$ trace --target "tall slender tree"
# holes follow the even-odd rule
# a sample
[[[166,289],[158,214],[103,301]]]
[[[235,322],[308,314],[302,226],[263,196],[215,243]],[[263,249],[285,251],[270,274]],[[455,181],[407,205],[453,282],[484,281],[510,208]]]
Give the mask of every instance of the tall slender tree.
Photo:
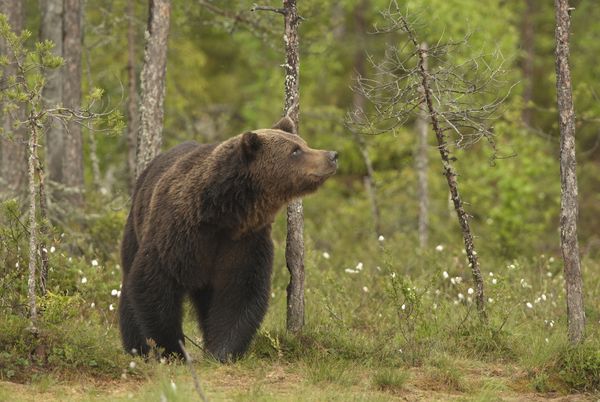
[[[6,112],[3,118],[3,135],[0,139],[0,182],[5,185],[10,195],[21,194],[25,193],[27,178],[27,166],[26,162],[27,154],[26,138],[23,127],[19,127],[15,126],[16,121],[24,121],[24,109],[18,106]],[[22,2],[19,0],[2,0],[0,3],[0,12],[6,15],[9,23],[15,32],[19,33],[23,28],[23,13]],[[3,67],[2,81],[0,81],[0,87],[8,84],[4,79],[15,74],[16,68],[14,64],[9,64]],[[0,54],[9,54],[8,44],[4,40],[0,40]],[[0,114],[4,108],[0,107]]]
[[[54,43],[53,54],[62,57],[63,51],[63,0],[40,0],[41,14],[40,37],[43,40],[49,40]],[[47,162],[49,179],[56,182],[62,183],[63,179],[64,129],[60,123],[56,122],[47,129],[46,138]],[[55,107],[63,104],[63,68],[46,71],[46,85],[44,89],[43,96],[46,107]]]
[[[81,24],[82,14],[81,0],[64,0],[63,7],[63,56],[65,65],[63,79],[63,105],[68,108],[77,109],[81,108],[81,68],[82,46],[82,28]],[[84,179],[82,131],[79,123],[75,121],[69,121],[66,126],[63,145],[62,179],[66,190],[65,197],[72,203],[79,206],[83,204],[83,191]]]
[[[428,245],[429,219],[429,207],[428,172],[428,112],[426,104],[423,101],[419,106],[419,113],[417,116],[417,129],[418,139],[416,157],[416,168],[418,180],[418,193],[419,205],[418,226],[419,246],[423,249]],[[427,52],[428,48],[426,43],[422,43],[420,49],[423,56],[423,69],[428,73]],[[422,89],[420,94],[424,96]]]
[[[572,94],[572,84],[569,64],[570,50],[569,38],[571,21],[570,16],[571,9],[568,0],[555,0],[555,9],[556,27],[555,31],[556,49],[556,73],[557,103],[559,116],[560,140],[561,205],[560,218],[560,232],[561,244],[564,266],[567,305],[568,327],[568,334],[570,342],[575,344],[580,342],[584,339],[585,319],[583,296],[583,283],[577,234],[578,202],[578,189],[576,171],[575,129],[575,118]]]
[[[127,106],[128,114],[127,135],[128,157],[128,162],[129,184],[132,191],[135,183],[136,175],[136,160],[137,138],[139,121],[137,87],[137,79],[135,63],[136,49],[135,11],[135,0],[127,0],[127,7],[128,35],[128,60],[127,64],[128,80],[128,95]]]
[[[171,7],[169,0],[149,0],[149,14],[144,55],[144,63],[141,74],[141,98],[140,113],[141,117],[140,128],[138,135],[136,176],[140,175],[149,162],[158,154],[162,145],[162,135],[164,111],[163,105],[165,94],[165,88],[167,57],[167,49]]]

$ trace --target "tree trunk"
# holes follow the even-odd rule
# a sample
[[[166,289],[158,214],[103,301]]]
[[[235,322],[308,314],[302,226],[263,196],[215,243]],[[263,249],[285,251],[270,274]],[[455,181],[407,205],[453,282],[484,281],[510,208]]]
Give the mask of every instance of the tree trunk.
[[[63,57],[63,0],[40,0],[41,18],[40,36],[42,40],[49,40],[53,42],[55,46],[52,52],[56,55]],[[53,122],[46,132],[46,158],[49,176],[50,180],[61,183],[63,182],[63,163],[64,141],[64,130],[62,124],[58,122]],[[46,84],[43,90],[44,107],[52,108],[63,104],[63,75],[64,67],[59,68],[46,71]]]
[[[575,119],[572,95],[572,88],[569,58],[570,10],[568,0],[555,0],[556,26],[556,69],[557,101],[559,116],[560,138],[561,207],[560,216],[560,229],[561,245],[564,263],[567,304],[568,328],[569,341],[574,344],[581,342],[584,338],[585,320],[583,297],[583,284],[577,235],[578,201],[578,192],[576,170],[575,130]]]
[[[529,104],[533,101],[533,96],[534,57],[534,39],[535,35],[533,21],[533,16],[536,8],[533,0],[525,0],[525,10],[523,16],[521,34],[523,46],[522,73],[524,82],[523,93],[523,101],[524,105],[522,113],[522,118],[523,122],[527,127],[531,127],[532,110]]]
[[[354,137],[358,145],[366,170],[366,174],[363,179],[365,187],[371,206],[371,210],[375,235],[378,236],[382,234],[381,229],[379,206],[377,199],[376,184],[374,178],[374,171],[366,143],[363,138],[359,134],[355,134]],[[367,28],[364,14],[368,8],[368,0],[362,0],[354,12],[355,26],[355,32],[358,36],[357,45],[358,47],[355,54],[354,67],[357,77],[364,76],[366,71],[365,62],[364,36]],[[357,91],[353,91],[353,107],[357,114],[361,114],[365,106],[365,98],[363,94]]]
[[[32,118],[29,126],[31,131],[28,142],[28,164],[29,210],[29,265],[28,288],[28,294],[29,314],[33,331],[37,328],[36,282],[36,270],[38,245],[37,234],[36,201],[36,179],[37,141],[37,129]]]
[[[3,116],[3,127],[4,133],[0,140],[0,179],[0,184],[7,189],[10,196],[26,194],[27,173],[26,163],[27,153],[26,138],[23,127],[16,128],[12,126],[15,122],[24,120],[24,110],[21,106],[18,110],[14,111],[12,116],[7,114]],[[19,0],[3,0],[0,3],[0,12],[4,13],[8,17],[8,21],[14,31],[20,33],[23,28],[23,15],[22,2]],[[12,65],[3,66],[3,76],[10,76],[16,74],[16,68]],[[6,44],[0,41],[0,54],[8,54]],[[0,111],[3,109],[0,104]]]
[[[64,0],[63,7],[63,57],[65,62],[63,80],[63,106],[78,110],[81,106],[81,61],[82,49],[81,4],[80,0]],[[63,183],[66,188],[65,198],[74,205],[83,206],[83,196],[84,178],[82,134],[81,127],[78,123],[72,121],[67,123],[64,141],[62,175]]]
[[[288,204],[287,214],[286,264],[291,276],[287,289],[287,330],[291,332],[299,332],[304,326],[304,262],[303,211],[302,201],[298,199]],[[286,53],[285,74],[285,110],[294,123],[298,131],[299,127],[299,42],[298,31],[299,19],[297,11],[296,0],[283,0],[284,18],[284,38]]]
[[[128,26],[128,61],[127,65],[128,77],[128,101],[127,105],[128,113],[127,138],[128,156],[128,171],[130,192],[132,193],[135,185],[136,175],[136,160],[137,140],[139,117],[137,103],[137,78],[135,68],[135,58],[136,54],[135,49],[136,42],[135,27],[135,0],[128,0],[127,6]]]
[[[419,204],[418,227],[419,244],[422,249],[426,249],[428,242],[428,231],[429,219],[428,215],[429,209],[428,180],[428,153],[427,128],[428,124],[427,117],[427,105],[424,103],[420,103],[420,111],[417,117],[418,147],[416,155],[416,167],[418,179],[418,194]],[[426,54],[428,48],[426,43],[421,43],[422,54]],[[423,69],[428,72],[427,60],[425,57],[423,60]]]
[[[168,37],[170,18],[170,0],[149,0],[149,13],[146,44],[144,54],[144,63],[141,74],[141,104],[140,108],[141,120],[141,129],[138,140],[136,176],[139,176],[152,159],[159,153],[161,148],[164,110],[163,105],[165,93],[165,87]]]
[[[419,45],[413,32],[403,18],[403,23],[418,54],[418,70],[421,80],[421,89],[423,94],[426,107],[432,127],[436,137],[441,158],[445,177],[446,177],[451,196],[462,232],[467,256],[475,285],[475,296],[476,304],[480,317],[484,322],[487,321],[487,314],[485,308],[484,288],[477,255],[474,245],[474,242],[469,223],[469,217],[465,210],[458,190],[457,175],[450,161],[450,154],[445,135],[443,130],[439,123],[438,114],[433,102],[433,97],[430,85],[429,76],[426,68],[427,64],[427,50],[423,48]]]
[[[49,262],[47,246],[48,234],[48,218],[47,199],[45,183],[45,176],[43,164],[36,151],[36,171],[38,179],[38,191],[40,207],[40,223],[39,255],[41,256],[40,277],[40,289],[42,295],[46,295],[47,289],[47,284],[49,268]]]

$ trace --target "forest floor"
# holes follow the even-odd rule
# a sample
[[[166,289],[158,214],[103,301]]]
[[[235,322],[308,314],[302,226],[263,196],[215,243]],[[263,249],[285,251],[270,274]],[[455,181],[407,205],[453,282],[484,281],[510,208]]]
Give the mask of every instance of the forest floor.
[[[532,391],[526,372],[522,369],[511,365],[486,364],[470,361],[459,361],[455,369],[465,372],[459,383],[455,383],[427,368],[413,368],[404,370],[401,378],[386,384],[377,382],[377,369],[353,366],[338,368],[337,372],[316,373],[301,362],[295,364],[254,361],[250,366],[243,363],[224,365],[197,363],[195,366],[206,397],[211,401],[383,401],[391,400],[422,401],[598,401],[600,395],[586,394],[537,393]],[[115,401],[124,400],[147,401],[176,401],[199,400],[188,367],[182,364],[156,365],[152,374],[136,378],[128,377],[117,380],[101,380],[86,376],[60,379],[52,375],[42,375],[27,384],[0,381],[0,401]]]

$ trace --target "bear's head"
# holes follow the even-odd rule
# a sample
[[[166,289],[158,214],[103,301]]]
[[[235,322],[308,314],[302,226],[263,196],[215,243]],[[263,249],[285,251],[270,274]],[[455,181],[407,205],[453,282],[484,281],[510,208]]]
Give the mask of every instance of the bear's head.
[[[250,175],[255,183],[283,203],[287,202],[294,198],[313,192],[331,176],[336,172],[338,155],[335,151],[318,150],[310,148],[304,140],[296,134],[295,124],[287,115],[270,129],[261,129],[248,132],[241,135],[240,144],[243,160],[247,163]]]
[[[216,147],[209,157],[208,165],[202,168],[201,180],[203,189],[200,193],[200,211],[201,220],[233,231],[236,237],[270,224],[278,210],[288,202],[293,199],[313,192],[336,172],[338,152],[310,149],[304,140],[295,134],[296,130],[295,125],[289,117],[285,117],[269,129],[260,129],[247,132],[232,138]]]

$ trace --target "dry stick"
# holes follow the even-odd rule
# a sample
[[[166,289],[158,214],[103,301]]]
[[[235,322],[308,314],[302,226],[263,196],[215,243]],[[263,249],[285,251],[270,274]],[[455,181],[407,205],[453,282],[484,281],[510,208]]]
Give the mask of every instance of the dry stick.
[[[184,344],[182,340],[178,340],[180,346],[184,354],[185,360],[186,358],[186,363],[191,373],[196,391],[203,402],[207,402],[208,400],[204,393],[202,389],[198,378],[195,370],[193,366],[191,357],[185,348]]]
[[[585,327],[585,316],[583,298],[583,282],[581,272],[579,249],[577,234],[578,200],[578,190],[576,173],[575,122],[570,69],[568,64],[569,52],[570,10],[568,0],[555,0],[556,24],[556,50],[557,102],[559,114],[560,138],[561,207],[560,216],[560,229],[561,247],[563,255],[567,304],[568,334],[571,343],[576,344],[583,340]]]
[[[290,281],[287,288],[287,330],[291,332],[300,332],[304,324],[304,279],[305,275],[304,266],[303,207],[301,199],[290,202],[287,208],[286,264],[290,275]],[[299,19],[295,0],[283,0],[283,8],[265,7],[254,5],[252,11],[270,11],[284,15],[284,39],[286,52],[285,75],[285,105],[284,109],[295,125],[297,131],[299,126],[299,42],[298,31]]]
[[[405,30],[414,46],[417,50],[418,58],[418,72],[421,77],[421,82],[422,90],[433,130],[435,133],[442,162],[444,172],[450,191],[451,196],[457,215],[462,232],[467,256],[475,284],[476,290],[475,299],[480,318],[485,322],[487,321],[487,315],[485,309],[484,288],[477,255],[475,251],[473,237],[468,220],[469,216],[464,209],[460,196],[456,179],[457,175],[450,161],[450,155],[444,132],[439,123],[438,117],[438,113],[433,104],[428,72],[426,68],[427,50],[420,47],[412,30],[409,26],[404,17],[401,17],[401,21]]]
[[[419,244],[421,249],[425,249],[428,243],[429,207],[428,183],[427,176],[428,169],[427,136],[427,107],[423,102],[419,106],[420,110],[417,119],[418,143],[418,148],[416,156],[416,165],[418,180],[418,191],[419,207],[418,226]],[[422,43],[421,46],[422,51],[427,52],[428,48],[426,43]],[[427,59],[424,57],[424,68],[427,72]]]

